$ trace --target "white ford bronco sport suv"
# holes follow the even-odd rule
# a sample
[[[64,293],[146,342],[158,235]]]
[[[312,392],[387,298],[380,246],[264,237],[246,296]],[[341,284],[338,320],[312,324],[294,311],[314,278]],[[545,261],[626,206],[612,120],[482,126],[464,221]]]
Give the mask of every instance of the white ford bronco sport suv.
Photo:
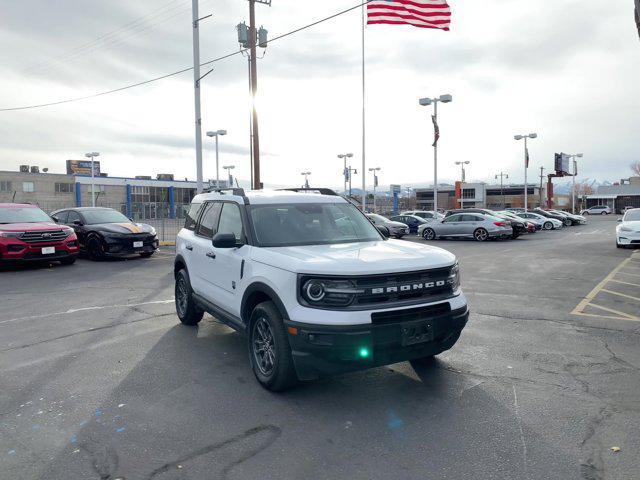
[[[467,301],[461,290],[458,265],[454,255],[442,249],[417,243],[388,239],[349,201],[330,190],[245,191],[234,189],[197,195],[193,200],[184,227],[177,236],[175,264],[175,300],[177,315],[184,325],[197,325],[206,311],[234,329],[246,333],[251,366],[258,381],[267,389],[279,392],[299,380],[312,380],[321,376],[390,364],[406,360],[421,361],[449,349],[456,343],[468,319]]]

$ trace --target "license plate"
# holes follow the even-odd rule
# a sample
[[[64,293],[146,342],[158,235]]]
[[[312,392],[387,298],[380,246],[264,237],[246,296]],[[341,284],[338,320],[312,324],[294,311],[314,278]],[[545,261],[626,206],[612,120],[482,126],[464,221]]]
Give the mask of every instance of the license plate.
[[[134,242],[133,243],[133,247],[136,248],[142,248],[143,246],[143,241],[136,241]]]
[[[429,321],[422,321],[420,322],[414,322],[402,324],[401,329],[402,345],[405,346],[428,342],[433,341],[434,337],[433,326]]]
[[[42,254],[44,255],[51,254],[55,254],[55,247],[43,247],[42,250]]]

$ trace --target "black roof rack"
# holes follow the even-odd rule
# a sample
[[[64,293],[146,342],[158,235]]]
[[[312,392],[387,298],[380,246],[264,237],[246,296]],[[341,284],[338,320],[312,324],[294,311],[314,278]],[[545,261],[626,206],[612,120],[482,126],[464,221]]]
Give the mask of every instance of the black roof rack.
[[[328,188],[285,188],[283,189],[279,189],[279,191],[286,191],[299,192],[297,193],[303,192],[318,193],[322,195],[335,196],[341,196],[333,190]]]
[[[240,188],[216,188],[211,187],[203,189],[203,193],[213,193],[215,192],[220,193],[231,192],[232,195],[240,196],[245,197],[246,195],[244,189]]]

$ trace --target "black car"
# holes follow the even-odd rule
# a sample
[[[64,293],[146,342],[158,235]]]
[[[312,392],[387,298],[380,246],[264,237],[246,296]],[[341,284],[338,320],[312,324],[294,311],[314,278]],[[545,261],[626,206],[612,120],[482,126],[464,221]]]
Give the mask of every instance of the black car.
[[[511,238],[516,240],[521,235],[528,232],[527,224],[508,216],[492,210],[479,208],[470,208],[466,209],[456,209],[445,211],[445,218],[457,213],[480,213],[497,217],[511,224],[513,231]]]
[[[428,223],[424,218],[419,217],[415,215],[399,215],[389,218],[390,221],[403,223],[409,227],[409,232],[417,234],[419,226],[423,224]]]
[[[81,250],[86,252],[91,259],[98,260],[108,256],[123,256],[137,254],[143,257],[150,257],[157,249],[159,244],[155,229],[149,225],[135,223],[120,212],[110,208],[94,207],[77,207],[79,208],[66,209],[55,211],[51,215],[56,222],[71,226],[75,231],[78,238]]]

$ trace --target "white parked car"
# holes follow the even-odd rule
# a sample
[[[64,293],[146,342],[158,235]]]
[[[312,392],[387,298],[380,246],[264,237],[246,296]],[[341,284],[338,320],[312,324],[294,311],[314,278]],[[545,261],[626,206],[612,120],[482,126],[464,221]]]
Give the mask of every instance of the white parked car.
[[[412,211],[404,211],[399,215],[412,215],[420,217],[428,221],[429,222],[435,219],[441,219],[445,218],[443,214],[439,212],[429,211],[414,210]]]
[[[333,192],[322,189],[322,194],[287,191],[245,191],[234,189],[197,195],[192,202],[185,226],[178,234],[174,267],[176,312],[183,325],[198,325],[206,311],[234,329],[246,333],[249,360],[257,381],[267,389],[279,392],[299,380],[312,380],[321,376],[384,365],[408,360],[420,362],[453,347],[466,324],[469,315],[466,298],[460,288],[458,263],[454,255],[442,249],[417,243],[386,239],[356,207]]]
[[[612,214],[613,210],[609,206],[605,205],[597,205],[584,210],[579,214],[584,215],[605,215]]]
[[[628,246],[640,246],[640,208],[627,210],[620,222],[616,228],[616,244],[619,249]]]
[[[532,212],[528,212],[524,213],[518,213],[517,215],[534,223],[541,224],[543,229],[545,230],[560,229],[564,227],[563,222],[554,218],[545,217],[536,213]]]

